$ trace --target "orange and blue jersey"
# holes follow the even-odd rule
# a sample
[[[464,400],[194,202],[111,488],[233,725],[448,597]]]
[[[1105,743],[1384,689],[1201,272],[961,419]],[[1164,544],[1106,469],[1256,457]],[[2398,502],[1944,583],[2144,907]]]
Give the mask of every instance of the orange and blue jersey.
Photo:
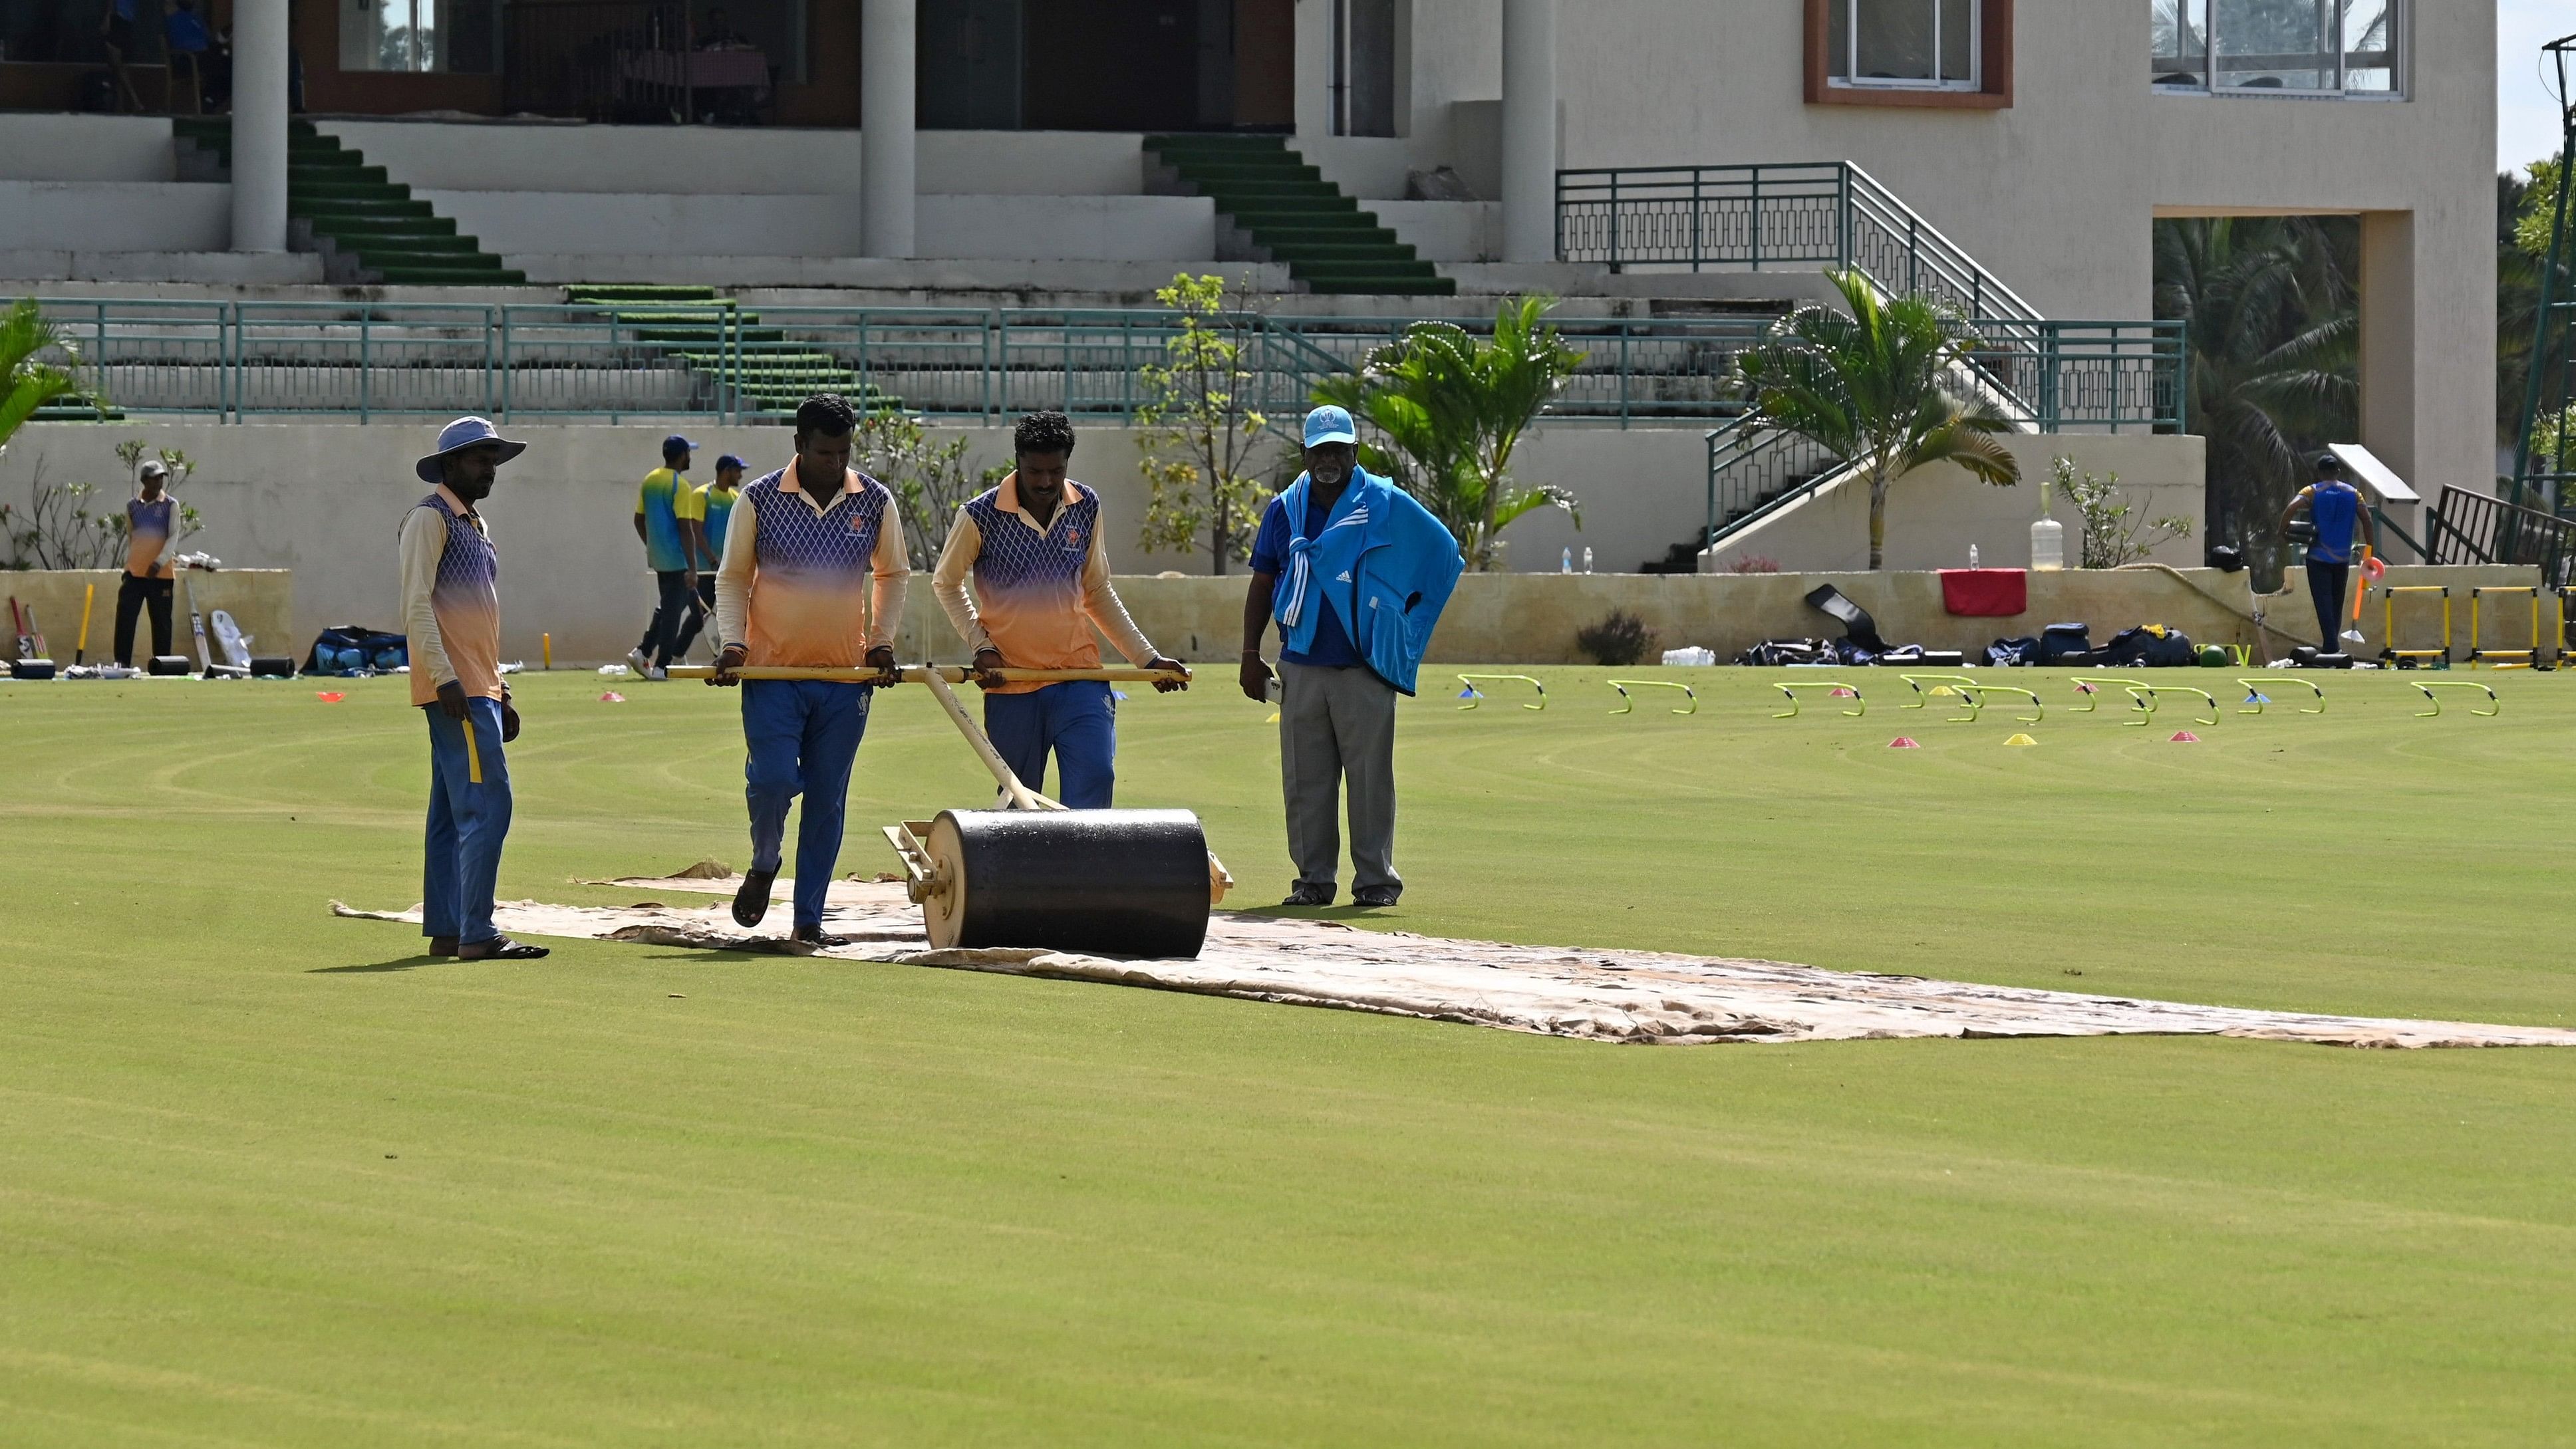
[[[742,644],[754,666],[850,668],[860,666],[871,647],[890,644],[901,619],[908,563],[901,525],[892,495],[880,482],[846,469],[842,489],[825,499],[804,492],[791,464],[742,488],[728,523],[726,546],[717,578],[717,620],[724,644]]]
[[[690,567],[679,526],[681,496],[693,492],[681,474],[668,466],[648,472],[641,484],[636,511],[645,521],[649,567],[658,572],[682,571]]]
[[[1044,528],[1020,504],[1015,474],[960,507],[933,577],[934,590],[950,620],[972,651],[994,648],[1010,668],[1091,669],[1101,664],[1096,628],[1136,665],[1144,665],[1155,653],[1112,589],[1097,493],[1069,480],[1062,500]],[[999,686],[997,693],[1027,692],[1046,687],[1035,682]],[[971,573],[974,594],[970,600],[965,583]]]
[[[173,566],[160,558],[173,532],[176,506],[175,499],[165,492],[161,498],[147,501],[139,497],[128,501],[129,549],[124,571],[136,578],[175,578]]]
[[[401,535],[401,582],[413,704],[433,703],[440,685],[452,679],[470,696],[505,699],[498,659],[497,555],[480,516],[443,485],[416,505],[406,518]]]

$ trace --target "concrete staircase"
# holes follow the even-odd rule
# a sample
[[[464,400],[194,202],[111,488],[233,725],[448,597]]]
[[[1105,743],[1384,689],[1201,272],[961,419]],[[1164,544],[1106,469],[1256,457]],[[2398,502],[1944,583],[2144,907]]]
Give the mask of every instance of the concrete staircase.
[[[289,223],[349,274],[336,280],[412,285],[516,285],[526,278],[481,249],[475,237],[459,235],[454,221],[437,215],[429,203],[412,198],[409,186],[390,180],[382,166],[368,164],[362,153],[298,120],[290,128],[288,199]],[[171,122],[178,140],[213,155],[217,172],[229,175],[232,132],[229,117],[180,117]]]
[[[1186,185],[1213,200],[1218,210],[1274,261],[1287,264],[1295,279],[1317,294],[1453,295],[1456,285],[1366,211],[1277,136],[1221,134],[1148,135],[1144,146]]]
[[[737,310],[732,317],[731,355],[727,353],[726,324],[708,316],[707,308],[733,308],[733,300],[709,287],[622,285],[590,285],[565,288],[568,305],[594,307],[616,318],[640,342],[658,347],[708,378],[735,384],[740,411],[791,414],[804,399],[818,392],[838,392],[863,412],[901,406],[900,400],[881,391],[831,353],[789,338],[782,328],[762,325],[759,312]]]

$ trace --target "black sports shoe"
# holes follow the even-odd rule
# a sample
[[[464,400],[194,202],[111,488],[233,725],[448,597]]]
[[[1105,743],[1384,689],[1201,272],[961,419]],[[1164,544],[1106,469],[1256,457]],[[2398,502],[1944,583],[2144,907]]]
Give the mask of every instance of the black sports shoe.
[[[1400,887],[1388,884],[1355,889],[1353,899],[1355,904],[1360,907],[1374,909],[1386,909],[1396,905],[1400,896]]]
[[[797,925],[793,931],[793,939],[798,942],[823,947],[847,944],[848,937],[825,933],[819,925]]]
[[[1297,882],[1288,897],[1281,902],[1282,907],[1317,907],[1330,906],[1334,901],[1334,887],[1305,882]]]
[[[732,914],[737,924],[746,928],[757,926],[764,918],[770,902],[770,888],[777,871],[753,869],[747,872],[733,899]]]

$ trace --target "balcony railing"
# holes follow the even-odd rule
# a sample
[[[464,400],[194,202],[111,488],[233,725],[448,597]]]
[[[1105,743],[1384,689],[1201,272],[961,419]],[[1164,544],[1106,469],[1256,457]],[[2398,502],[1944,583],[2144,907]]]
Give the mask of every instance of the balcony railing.
[[[875,396],[923,416],[991,421],[1035,407],[1127,419],[1148,399],[1142,369],[1165,361],[1175,319],[1162,310],[1088,310],[675,306],[636,308],[558,304],[65,300],[45,300],[44,313],[67,329],[98,397],[123,411],[232,419],[305,415],[359,420],[480,413],[504,419],[781,418],[816,390]],[[1620,424],[1724,419],[1742,411],[1732,379],[1735,354],[1762,335],[1769,319],[1756,315],[1673,319],[1562,318],[1561,333],[1587,356],[1548,411],[1553,420]],[[1254,317],[1240,335],[1256,407],[1278,418],[1301,414],[1322,377],[1349,370],[1417,318]]]

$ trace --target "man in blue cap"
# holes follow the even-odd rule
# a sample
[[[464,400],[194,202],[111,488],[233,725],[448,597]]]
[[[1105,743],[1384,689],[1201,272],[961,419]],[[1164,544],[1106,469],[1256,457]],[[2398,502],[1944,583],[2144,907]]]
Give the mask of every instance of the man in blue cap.
[[[1253,547],[1239,683],[1257,703],[1278,688],[1287,836],[1298,877],[1284,906],[1325,906],[1334,900],[1340,852],[1339,820],[1346,783],[1356,905],[1391,908],[1404,888],[1392,858],[1395,812],[1393,741],[1396,696],[1413,694],[1422,653],[1464,567],[1455,539],[1435,517],[1391,482],[1360,469],[1353,419],[1340,407],[1323,406],[1307,414],[1304,431],[1306,471],[1267,508]],[[1264,634],[1275,619],[1282,641],[1276,680],[1261,653]]]
[[[658,585],[657,605],[640,644],[629,653],[628,661],[640,676],[657,680],[665,678],[670,659],[686,652],[703,622],[696,559],[682,526],[683,500],[694,496],[686,477],[695,443],[676,433],[666,438],[662,446],[663,465],[644,476],[633,521]]]
[[[408,649],[410,698],[427,720],[431,745],[431,787],[425,839],[423,925],[431,956],[515,960],[544,958],[547,948],[522,945],[499,933],[493,920],[497,868],[512,816],[512,792],[503,749],[521,729],[498,658],[497,555],[478,505],[493,489],[499,467],[525,450],[525,443],[501,439],[489,420],[467,416],[445,427],[434,452],[418,460],[415,475],[435,488],[407,514],[400,531],[400,595]]]
[[[711,617],[715,606],[716,575],[722,561],[732,507],[736,501],[746,463],[739,456],[727,453],[716,459],[714,481],[691,491],[681,520],[690,556],[698,562],[697,598],[704,612]]]

